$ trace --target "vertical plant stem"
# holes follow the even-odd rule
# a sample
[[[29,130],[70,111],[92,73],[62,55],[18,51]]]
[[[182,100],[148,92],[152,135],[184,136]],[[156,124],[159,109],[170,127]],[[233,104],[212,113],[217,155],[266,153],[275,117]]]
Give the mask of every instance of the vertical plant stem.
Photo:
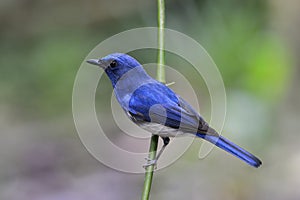
[[[165,17],[165,4],[164,0],[159,0],[157,1],[158,5],[158,58],[157,62],[158,66],[157,71],[157,80],[163,83],[165,83],[166,82],[165,77],[165,71],[164,66],[165,62],[164,51],[164,35]]]
[[[164,34],[165,12],[165,4],[164,0],[157,0],[158,10],[158,52],[157,65],[158,63],[157,70],[157,80],[163,83],[165,83],[166,82],[165,77],[165,71],[164,66],[165,62],[164,51]],[[142,200],[148,200],[150,195],[151,188],[153,175],[154,165],[151,165],[146,168],[144,183],[144,186],[142,196]],[[158,143],[158,139],[159,139],[157,135],[152,135],[150,143],[149,154],[149,159],[151,160],[155,159]]]
[[[144,183],[144,186],[142,196],[142,200],[148,200],[150,195],[151,188],[153,175],[154,165],[151,165],[146,168]],[[157,145],[158,147],[158,136],[156,135],[152,135],[150,143],[149,154],[149,159],[155,159],[156,155]]]

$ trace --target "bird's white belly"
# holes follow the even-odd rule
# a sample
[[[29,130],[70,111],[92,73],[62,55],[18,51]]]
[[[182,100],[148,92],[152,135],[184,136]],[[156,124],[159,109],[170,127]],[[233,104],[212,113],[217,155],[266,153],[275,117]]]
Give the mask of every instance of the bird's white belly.
[[[152,133],[153,134],[158,135],[162,137],[170,137],[181,136],[185,133],[180,130],[173,128],[169,127],[156,123],[142,122],[144,123],[138,123],[139,126],[145,130],[146,130]]]

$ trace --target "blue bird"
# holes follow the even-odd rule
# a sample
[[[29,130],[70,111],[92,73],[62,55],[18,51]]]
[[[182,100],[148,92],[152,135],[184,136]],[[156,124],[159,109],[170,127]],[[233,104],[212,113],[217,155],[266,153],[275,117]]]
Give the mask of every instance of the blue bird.
[[[162,152],[170,141],[169,137],[173,137],[177,135],[194,135],[204,139],[224,150],[230,153],[254,167],[259,167],[262,163],[258,158],[227,139],[221,136],[212,128],[208,124],[187,102],[169,88],[156,80],[149,76],[138,61],[129,55],[120,53],[114,53],[99,59],[91,59],[86,62],[98,66],[104,70],[108,76],[112,84],[116,98],[127,115],[133,122],[142,128],[160,136],[163,140],[164,144],[157,156],[156,159],[148,162],[147,166],[155,164]]]

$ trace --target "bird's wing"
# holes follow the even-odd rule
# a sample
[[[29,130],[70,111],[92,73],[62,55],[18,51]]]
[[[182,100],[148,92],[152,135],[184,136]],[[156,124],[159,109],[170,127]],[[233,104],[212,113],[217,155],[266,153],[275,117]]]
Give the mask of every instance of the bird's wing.
[[[131,102],[129,108],[129,113],[136,121],[138,124],[138,121],[143,122],[143,121],[150,122],[158,123],[166,126],[178,129],[185,132],[194,133],[200,132],[205,133],[208,131],[209,127],[208,125],[200,115],[185,101],[180,97],[175,94],[172,90],[163,85],[147,85],[140,88],[133,94],[131,98]]]
[[[198,120],[198,132],[202,132],[205,133],[209,130],[207,129],[211,129],[208,124],[199,113],[195,111],[195,110],[191,105],[178,95],[177,94],[178,101],[179,99],[179,103],[178,105],[184,110],[186,114],[192,116]]]
[[[200,117],[198,113],[197,113],[193,110],[187,110],[183,107],[177,104],[160,104],[162,105],[155,106],[151,109],[150,110],[149,114],[152,122],[163,124],[170,127],[178,129],[184,132],[195,133],[207,133],[210,128],[203,118]],[[189,105],[188,106],[191,108]]]

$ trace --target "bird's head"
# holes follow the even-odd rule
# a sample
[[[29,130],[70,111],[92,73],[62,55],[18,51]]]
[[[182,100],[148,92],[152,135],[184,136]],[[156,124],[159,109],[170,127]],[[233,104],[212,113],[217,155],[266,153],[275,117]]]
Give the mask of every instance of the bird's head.
[[[91,59],[86,61],[90,64],[96,65],[103,69],[106,73],[112,82],[113,85],[117,84],[116,83],[121,77],[134,68],[139,67],[141,67],[141,65],[137,60],[130,56],[126,54],[120,53],[113,53],[99,59]],[[141,70],[143,71],[142,67]]]

